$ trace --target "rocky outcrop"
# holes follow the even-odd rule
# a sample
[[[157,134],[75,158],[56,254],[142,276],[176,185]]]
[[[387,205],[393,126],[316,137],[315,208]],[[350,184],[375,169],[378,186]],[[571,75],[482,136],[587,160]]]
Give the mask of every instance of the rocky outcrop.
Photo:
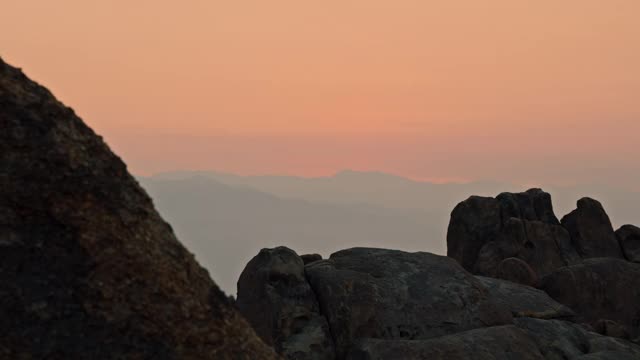
[[[543,290],[500,279],[471,275],[452,259],[427,253],[410,253],[383,249],[357,248],[340,251],[323,260],[314,261],[302,267],[303,261],[289,248],[264,249],[247,265],[239,283],[238,301],[240,309],[246,309],[245,303],[252,303],[251,310],[242,310],[249,319],[257,319],[256,329],[261,333],[263,324],[274,324],[273,318],[286,325],[270,326],[268,339],[296,342],[319,332],[302,326],[293,332],[288,326],[297,319],[325,318],[330,330],[324,333],[335,345],[335,359],[497,359],[571,359],[586,356],[601,358],[614,355],[634,357],[640,348],[632,342],[611,338],[620,334],[613,321],[607,322],[604,336],[589,331],[577,322],[591,322],[561,301],[555,300]],[[291,359],[320,358],[327,355],[325,347],[307,347],[305,352],[294,356],[276,345],[280,353]],[[299,305],[302,300],[312,303],[309,297],[314,297],[320,307],[309,315],[309,307]],[[602,327],[601,323],[593,323],[592,330]],[[297,291],[306,288],[308,282],[313,291]],[[284,281],[287,285],[282,288],[277,285]]]
[[[580,258],[571,245],[570,235],[560,224],[553,211],[550,195],[539,189],[532,189],[523,193],[502,193],[495,198],[477,197],[473,196],[456,206],[452,213],[447,237],[448,255],[456,260],[466,269],[476,274],[519,281],[526,285],[535,285],[538,279],[563,266],[577,262]],[[520,259],[524,264],[512,260]],[[507,263],[501,264],[507,259],[511,259]]]
[[[286,358],[300,360],[307,359],[328,360],[336,357],[326,318],[320,315],[318,302],[306,278],[303,260],[292,250],[282,247],[273,249],[264,249],[247,264],[238,281],[237,307],[252,325],[258,334],[266,343],[275,347],[276,351]]]
[[[275,318],[281,324],[290,324],[302,313],[310,313],[310,307],[289,304],[312,303],[314,298],[319,307],[303,318],[325,318],[330,330],[322,336],[330,337],[335,348],[335,359],[371,360],[376,359],[622,359],[640,358],[640,346],[630,340],[640,336],[640,265],[620,258],[615,251],[605,251],[611,244],[610,222],[598,202],[587,199],[579,200],[578,209],[559,222],[553,212],[550,195],[538,189],[518,194],[503,193],[495,198],[472,197],[454,208],[448,234],[449,258],[421,252],[413,253],[385,249],[357,248],[338,251],[324,261],[317,256],[298,257],[292,250],[281,248],[263,251],[248,264],[239,283],[238,303],[252,303],[244,312],[248,318],[260,319],[255,325],[261,335],[266,323],[269,333],[264,340],[280,339],[286,343],[316,332],[301,327],[294,331],[284,325],[273,326]],[[622,248],[634,250],[637,228],[625,226],[615,234]],[[304,358],[318,358],[321,348],[308,347]],[[612,257],[591,258],[593,249],[599,249]],[[276,345],[280,353],[291,359],[297,358]],[[288,285],[281,290],[277,285],[281,280]]]
[[[640,263],[640,228],[632,225],[625,225],[618,229],[615,233],[618,239],[621,248],[626,259],[636,263]]]
[[[404,339],[410,340],[431,338],[486,326],[506,324],[511,322],[511,314],[492,300],[487,291],[478,280],[465,271],[452,259],[427,253],[407,253],[400,251],[364,248],[354,248],[335,253],[327,260],[312,263],[306,267],[307,278],[318,298],[323,314],[327,317],[335,343],[338,358],[343,358],[356,340],[363,338]]]
[[[110,151],[106,144],[69,109],[56,100],[49,91],[29,80],[21,71],[0,61],[0,284],[0,359],[275,359],[277,354],[262,342],[190,254],[176,239],[169,225],[160,218],[150,199],[128,172],[124,163]]]
[[[574,310],[579,317],[579,321],[586,322],[593,326],[600,320],[610,320],[624,327],[628,333],[635,337],[640,335],[640,265],[615,258],[596,258],[586,260],[582,263],[559,269],[545,278],[542,287],[551,297]]]
[[[610,220],[599,201],[588,198],[579,199],[576,210],[565,216],[559,225],[553,212],[549,196],[540,190],[531,190],[521,194],[501,194],[495,198],[482,198],[472,197],[458,205],[452,214],[448,235],[449,255],[464,265],[466,260],[471,259],[465,267],[475,274],[504,279],[513,282],[538,287],[544,290],[555,300],[573,310],[576,315],[576,321],[584,322],[602,334],[620,337],[637,336],[640,331],[640,298],[637,265],[622,259],[635,260],[634,255],[640,245],[640,229],[629,225],[623,227],[614,233]],[[526,199],[531,196],[539,198],[537,209],[534,200],[528,202],[514,199]],[[468,253],[462,257],[459,249],[467,249]]]
[[[619,258],[623,258],[619,245],[609,218],[601,204],[596,200],[588,198],[582,198],[577,203],[577,208],[562,219],[562,225],[569,231],[574,248],[582,258],[608,257]]]

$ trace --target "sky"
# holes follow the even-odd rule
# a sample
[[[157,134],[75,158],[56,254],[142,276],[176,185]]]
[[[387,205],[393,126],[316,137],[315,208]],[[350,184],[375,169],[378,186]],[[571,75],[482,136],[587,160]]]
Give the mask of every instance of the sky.
[[[640,65],[640,2],[636,0],[444,0],[327,0],[319,2],[286,0],[180,1],[68,0],[48,1],[23,0],[4,2],[0,16],[0,56],[49,88],[102,136],[137,175],[172,170],[218,170],[244,174],[328,175],[342,169],[385,171],[417,179],[441,181],[499,180],[530,184],[599,183],[639,189],[640,180]]]

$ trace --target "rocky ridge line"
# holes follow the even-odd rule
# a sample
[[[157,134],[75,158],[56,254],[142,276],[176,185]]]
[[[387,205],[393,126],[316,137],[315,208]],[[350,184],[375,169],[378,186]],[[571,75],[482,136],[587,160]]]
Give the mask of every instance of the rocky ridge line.
[[[601,205],[595,200],[581,199],[578,208],[559,222],[553,211],[550,195],[537,188],[517,194],[504,193],[495,198],[471,197],[453,209],[448,237],[449,257],[382,249],[360,248],[342,250],[323,260],[316,255],[297,255],[293,250],[283,247],[262,250],[246,267],[238,283],[238,307],[254,327],[262,329],[258,333],[288,359],[361,360],[403,358],[413,359],[640,359],[638,332],[640,310],[640,265],[622,256],[634,253],[639,237],[636,227],[626,226],[615,232]],[[610,257],[594,257],[599,251]]]

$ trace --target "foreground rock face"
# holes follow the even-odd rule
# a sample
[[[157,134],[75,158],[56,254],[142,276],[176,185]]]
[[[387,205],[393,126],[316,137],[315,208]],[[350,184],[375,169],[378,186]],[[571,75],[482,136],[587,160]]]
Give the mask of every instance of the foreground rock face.
[[[500,279],[471,275],[452,259],[427,253],[410,253],[383,249],[357,248],[340,251],[323,260],[314,261],[302,267],[303,261],[289,248],[264,249],[248,264],[239,281],[238,303],[242,312],[262,334],[263,325],[269,324],[267,339],[277,339],[284,343],[298,343],[300,339],[316,338],[317,334],[329,337],[335,346],[335,356],[330,357],[327,346],[306,346],[305,351],[294,354],[276,345],[280,353],[289,359],[507,359],[562,359],[561,354],[571,354],[570,359],[588,355],[604,359],[607,351],[622,356],[635,356],[640,348],[632,343],[589,332],[575,321],[585,321],[569,307],[554,299],[542,290]],[[324,318],[329,325],[329,332],[319,332],[317,327],[308,327],[309,319]],[[612,339],[598,348],[592,345],[592,339]],[[319,310],[304,304],[313,303],[314,297],[319,306]],[[295,332],[290,329],[293,323],[301,324]],[[282,281],[286,281],[287,287],[278,287]],[[536,328],[544,330],[538,336]],[[307,283],[313,291],[307,291]]]
[[[600,320],[610,320],[623,326],[634,337],[640,335],[640,265],[614,258],[597,258],[585,260],[583,263],[559,269],[554,273],[545,278],[543,288],[550,296],[573,309],[580,315],[580,320],[594,325]]]
[[[529,318],[519,318],[514,321],[516,326],[525,331],[535,342],[545,359],[552,360],[577,359],[640,359],[640,346],[627,341],[590,332],[581,326],[570,322],[558,320],[544,320]],[[614,355],[619,357],[612,357]]]
[[[639,359],[640,353],[640,264],[623,259],[633,260],[640,229],[626,225],[614,234],[610,222],[597,200],[580,199],[577,209],[560,222],[553,212],[550,195],[540,189],[518,194],[503,193],[495,198],[472,197],[454,208],[448,235],[449,257],[381,249],[357,248],[338,251],[324,261],[318,256],[299,256],[287,248],[265,249],[248,264],[238,284],[238,301],[241,310],[267,342],[274,343],[279,353],[290,359],[351,359],[358,360],[393,359]],[[294,354],[281,344],[306,344],[303,351]],[[328,324],[328,332],[322,327],[306,325],[324,323]],[[599,253],[609,257],[593,257]]]
[[[323,312],[327,318],[335,341],[338,357],[342,358],[357,339],[365,338],[394,339],[425,339],[486,326],[506,324],[511,322],[511,313],[494,302],[480,282],[461,268],[451,259],[427,253],[408,253],[390,250],[361,248],[356,248],[333,253],[329,260],[314,262],[306,268],[307,278],[317,296]]]
[[[546,292],[527,286],[522,286],[512,282],[504,280],[477,276],[476,278],[488,289],[490,297],[497,303],[510,311],[514,317],[527,317],[543,319],[573,319],[576,315],[570,308],[554,300]]]
[[[124,164],[72,111],[61,104],[44,88],[27,79],[21,72],[0,60],[0,281],[0,334],[0,357],[10,359],[143,359],[276,359],[274,352],[259,339],[191,255],[176,239],[171,229],[154,210],[151,200],[128,173]]]
[[[361,342],[352,351],[349,358],[355,360],[413,359],[454,360],[464,360],[468,359],[489,360],[497,359],[512,360],[545,360],[533,340],[525,332],[513,325],[477,329],[428,340],[390,340],[368,339]]]
[[[329,328],[326,318],[321,315],[318,302],[306,278],[303,260],[293,251],[283,246],[273,249],[264,249],[250,261],[242,273],[238,282],[238,290],[237,305],[239,309],[250,322],[260,337],[268,344],[274,346],[276,350],[287,358],[296,359],[335,359],[333,340],[329,333]]]

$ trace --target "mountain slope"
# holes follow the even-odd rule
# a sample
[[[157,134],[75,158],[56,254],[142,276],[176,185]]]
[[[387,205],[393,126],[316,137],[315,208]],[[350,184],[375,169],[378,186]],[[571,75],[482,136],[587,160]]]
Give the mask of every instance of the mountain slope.
[[[176,239],[169,225],[160,218],[147,195],[128,172],[124,163],[110,151],[106,144],[69,109],[56,100],[49,91],[28,79],[23,73],[0,60],[0,284],[0,309],[4,310],[0,322],[0,357],[16,359],[136,359],[147,358],[170,359],[275,359],[272,349],[262,343],[192,256]]]

